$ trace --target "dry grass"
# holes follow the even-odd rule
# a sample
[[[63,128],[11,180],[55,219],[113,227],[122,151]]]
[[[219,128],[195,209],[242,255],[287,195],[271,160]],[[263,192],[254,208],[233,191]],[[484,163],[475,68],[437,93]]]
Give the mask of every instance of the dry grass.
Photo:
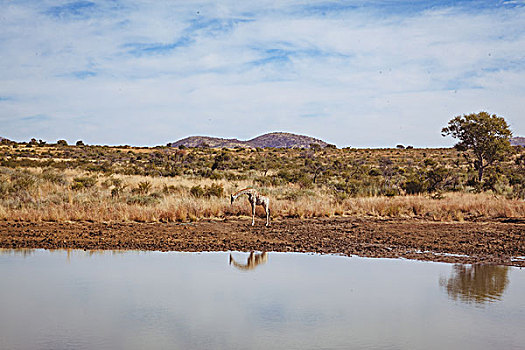
[[[194,221],[205,218],[220,218],[251,215],[246,199],[240,199],[230,206],[229,195],[239,189],[254,186],[250,180],[233,181],[183,177],[165,178],[130,175],[116,175],[108,176],[88,174],[75,170],[67,170],[59,172],[33,168],[24,171],[3,169],[0,175],[0,220],[40,221],[94,221],[181,222]],[[406,218],[420,218],[442,221],[461,221],[476,218],[504,218],[525,217],[525,201],[514,200],[486,193],[479,194],[447,193],[440,199],[434,199],[424,196],[372,197],[339,199],[326,189],[303,190],[293,184],[260,189],[271,197],[272,218],[297,217],[302,218],[344,216]],[[190,193],[193,186],[209,187],[213,184],[220,185],[224,190],[222,196],[196,197]],[[264,214],[259,210],[259,216]]]
[[[440,199],[434,199],[423,196],[408,196],[388,198],[382,197],[375,197],[352,199],[345,202],[345,213],[351,215],[364,215],[388,217],[422,217],[434,220],[447,221],[454,220],[461,221],[465,219],[480,218],[500,218],[525,217],[525,203],[521,200],[512,200],[484,193],[479,194],[449,193]]]

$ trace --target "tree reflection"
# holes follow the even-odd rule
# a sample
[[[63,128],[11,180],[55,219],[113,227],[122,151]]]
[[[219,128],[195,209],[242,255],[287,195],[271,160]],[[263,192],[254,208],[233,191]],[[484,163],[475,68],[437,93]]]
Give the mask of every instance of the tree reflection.
[[[500,300],[509,281],[508,276],[508,272],[509,268],[505,266],[489,265],[461,265],[459,264],[454,266],[453,275],[447,279],[444,278],[440,279],[440,285],[445,288],[450,298],[456,300],[468,303],[480,303],[491,302]]]

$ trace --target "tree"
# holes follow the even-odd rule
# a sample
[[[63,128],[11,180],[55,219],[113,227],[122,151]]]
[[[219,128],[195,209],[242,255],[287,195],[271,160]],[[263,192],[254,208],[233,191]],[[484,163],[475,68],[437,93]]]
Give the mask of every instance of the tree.
[[[483,111],[481,112],[456,117],[449,121],[448,126],[442,129],[442,137],[450,135],[460,141],[454,147],[462,152],[471,149],[475,158],[474,163],[474,167],[478,172],[478,181],[482,181],[484,170],[495,162],[503,159],[511,150],[510,140],[512,133],[504,118]]]
[[[217,169],[222,170],[225,168],[225,163],[229,161],[231,158],[229,154],[225,151],[223,150],[222,152],[215,157],[214,162],[211,168],[212,172],[213,171]]]

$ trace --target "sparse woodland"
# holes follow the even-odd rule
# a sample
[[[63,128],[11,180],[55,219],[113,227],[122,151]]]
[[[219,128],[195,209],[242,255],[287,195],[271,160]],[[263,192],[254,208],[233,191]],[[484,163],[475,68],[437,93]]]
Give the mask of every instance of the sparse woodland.
[[[95,146],[58,144],[52,145],[34,141],[26,144],[8,143],[0,146],[0,220],[47,221],[89,220],[96,221],[184,222],[207,218],[223,219],[233,216],[249,215],[248,205],[241,200],[230,206],[228,195],[241,188],[253,187],[270,196],[273,218],[345,215],[418,218],[444,221],[483,218],[509,218],[525,216],[525,148],[514,147],[507,159],[487,169],[483,181],[479,183],[472,157],[467,150],[462,152],[455,149],[416,149],[399,147],[395,149],[337,149],[333,147],[301,149],[258,148],[254,149],[173,148],[169,147],[146,148]]]

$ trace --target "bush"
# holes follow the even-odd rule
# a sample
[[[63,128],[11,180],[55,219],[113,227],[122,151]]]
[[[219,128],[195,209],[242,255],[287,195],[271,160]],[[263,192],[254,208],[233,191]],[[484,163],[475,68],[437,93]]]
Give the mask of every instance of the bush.
[[[449,172],[446,168],[439,166],[435,166],[431,168],[426,172],[426,181],[428,184],[428,192],[434,192],[442,190],[444,185],[445,180],[449,177]]]
[[[426,192],[428,187],[427,183],[418,178],[414,178],[412,179],[408,179],[403,183],[402,187],[405,192],[412,195],[415,194],[420,194]]]
[[[151,193],[153,194],[145,195],[134,195],[129,197],[126,201],[127,204],[136,204],[145,206],[147,205],[151,205],[155,204],[159,202],[160,195],[156,193]]]
[[[94,187],[97,181],[98,180],[94,177],[89,177],[85,176],[87,177],[77,177],[73,179],[73,184],[71,185],[71,189],[76,190],[81,190],[88,189]]]
[[[41,177],[42,179],[49,182],[62,185],[66,184],[66,180],[64,175],[55,171],[51,169],[46,169],[42,172]]]
[[[382,173],[380,169],[376,168],[371,168],[368,174],[368,175],[373,176],[378,176],[382,175]]]
[[[222,185],[213,183],[209,186],[201,187],[200,185],[194,186],[190,189],[190,193],[195,197],[209,197],[213,196],[218,197],[222,197],[224,193],[224,189]]]
[[[205,189],[205,195],[209,197],[213,196],[218,197],[222,197],[224,192],[224,189],[222,185],[214,183],[209,186],[208,188],[208,185]]]
[[[393,197],[397,195],[399,195],[399,191],[397,188],[390,186],[382,188],[381,193],[383,195],[389,197]]]
[[[200,185],[196,185],[196,186],[191,187],[190,192],[194,197],[203,197],[204,195],[204,190]]]
[[[38,178],[34,175],[26,171],[16,171],[11,174],[11,192],[15,193],[22,191],[28,191],[32,189],[36,186],[38,182]]]
[[[180,186],[170,185],[164,184],[162,191],[163,194],[168,195],[179,193],[183,193],[185,189],[185,187],[184,186]]]
[[[1,182],[0,180],[0,198],[7,198],[7,197],[11,190],[11,188],[10,184],[2,180]]]
[[[295,182],[298,183],[301,188],[312,188],[314,184],[313,185],[313,180],[311,177],[304,173],[302,173],[296,180]]]
[[[501,181],[500,176],[497,174],[492,173],[485,177],[485,178],[482,184],[483,191],[487,191],[492,190],[490,191],[498,192],[496,188],[497,186]]]
[[[109,178],[105,183],[105,185],[108,189],[112,184],[113,188],[111,190],[111,196],[114,197],[119,197],[122,193],[124,189],[127,185],[123,183],[122,179],[116,178]]]
[[[152,187],[151,183],[148,181],[141,181],[143,182],[139,182],[138,186],[132,190],[132,193],[137,193],[141,195],[147,195],[150,191]]]
[[[221,180],[223,177],[220,173],[214,172],[210,175],[209,179],[210,178],[212,180]]]

